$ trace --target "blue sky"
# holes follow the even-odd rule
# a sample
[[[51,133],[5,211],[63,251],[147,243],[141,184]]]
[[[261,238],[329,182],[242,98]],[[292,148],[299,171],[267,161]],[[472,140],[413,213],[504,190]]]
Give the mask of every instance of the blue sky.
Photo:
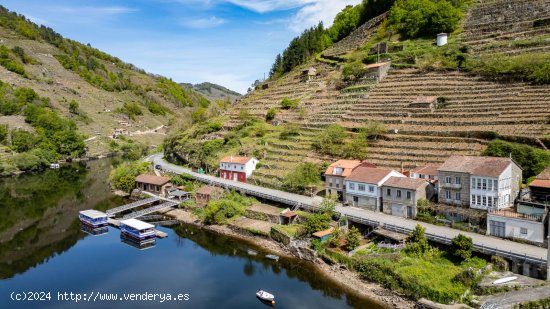
[[[36,23],[47,25],[66,37],[91,45],[148,71],[169,77],[178,82],[197,83],[207,81],[217,83],[239,92],[244,93],[251,83],[267,74],[276,54],[282,52],[292,38],[305,29],[322,21],[329,26],[335,15],[348,4],[358,4],[359,0],[149,0],[2,0],[1,4],[11,10],[24,15]]]

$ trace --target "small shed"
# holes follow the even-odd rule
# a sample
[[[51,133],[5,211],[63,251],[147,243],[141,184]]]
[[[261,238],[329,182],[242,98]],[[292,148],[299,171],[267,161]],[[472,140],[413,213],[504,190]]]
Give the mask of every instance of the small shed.
[[[173,199],[179,201],[184,201],[188,200],[191,196],[192,195],[188,192],[181,190],[178,188],[171,188],[167,190],[167,194],[168,198]]]
[[[298,216],[295,212],[288,209],[285,209],[280,213],[279,218],[280,224],[284,225],[288,225],[293,223],[297,217]]]
[[[329,229],[321,231],[316,232],[312,234],[313,238],[318,239],[322,241],[325,241],[329,239],[334,231],[334,227],[330,227]]]
[[[441,34],[437,34],[437,46],[443,46],[447,44],[448,38],[448,34],[446,33],[439,33]]]
[[[312,67],[309,68],[304,70],[303,70],[301,75],[302,81],[307,82],[313,79],[317,74],[317,72],[316,68]]]
[[[409,104],[410,108],[429,109],[432,111],[436,109],[438,102],[438,98],[434,96],[427,96],[423,97],[419,97]]]
[[[365,78],[369,78],[376,79],[378,82],[382,80],[386,77],[391,66],[391,61],[385,61],[387,62],[382,62],[370,64],[366,66],[366,71]]]
[[[197,190],[195,197],[197,206],[204,206],[211,200],[216,200],[221,198],[223,194],[223,189],[217,187],[211,186],[204,186]]]

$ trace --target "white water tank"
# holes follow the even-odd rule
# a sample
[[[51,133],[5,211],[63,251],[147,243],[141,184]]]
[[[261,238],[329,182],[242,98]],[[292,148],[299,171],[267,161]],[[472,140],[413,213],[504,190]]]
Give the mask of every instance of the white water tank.
[[[437,35],[437,46],[442,46],[447,44],[448,36],[448,34],[446,33],[441,33]]]

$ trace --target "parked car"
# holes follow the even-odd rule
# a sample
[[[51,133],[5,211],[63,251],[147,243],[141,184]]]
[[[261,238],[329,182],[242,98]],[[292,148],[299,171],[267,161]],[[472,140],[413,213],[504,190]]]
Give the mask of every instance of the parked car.
[[[160,170],[162,169],[162,166],[158,164],[155,166],[155,169]]]

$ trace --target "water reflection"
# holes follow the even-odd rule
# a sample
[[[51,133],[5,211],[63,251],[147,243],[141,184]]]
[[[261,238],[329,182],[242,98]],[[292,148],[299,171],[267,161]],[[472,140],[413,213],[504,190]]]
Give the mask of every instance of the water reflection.
[[[17,274],[47,261],[52,257],[66,251],[86,234],[80,233],[80,224],[78,218],[79,210],[94,208],[103,210],[122,203],[122,199],[112,195],[107,184],[107,180],[113,160],[109,159],[65,166],[59,169],[49,170],[35,174],[25,174],[17,177],[0,179],[0,253],[0,279],[10,278]]]

